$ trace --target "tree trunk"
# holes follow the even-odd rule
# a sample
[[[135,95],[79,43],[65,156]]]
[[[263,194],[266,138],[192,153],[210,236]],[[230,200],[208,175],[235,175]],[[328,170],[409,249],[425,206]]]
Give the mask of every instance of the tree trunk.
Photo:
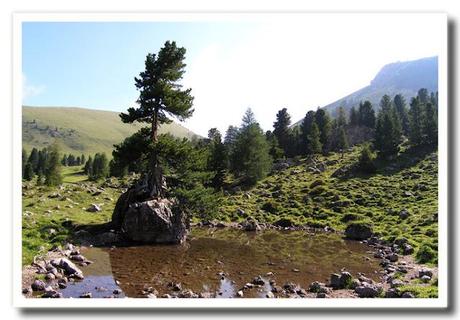
[[[155,198],[155,197],[160,198],[164,197],[164,192],[166,189],[166,183],[164,178],[162,174],[162,170],[159,164],[157,153],[153,153],[151,160],[149,176],[149,183],[150,197]],[[158,108],[155,108],[153,117],[152,126],[151,138],[154,145],[158,142]]]
[[[158,108],[155,108],[155,109],[152,121],[152,125],[151,138],[153,143],[155,144],[158,140],[158,133],[157,135],[158,129]]]

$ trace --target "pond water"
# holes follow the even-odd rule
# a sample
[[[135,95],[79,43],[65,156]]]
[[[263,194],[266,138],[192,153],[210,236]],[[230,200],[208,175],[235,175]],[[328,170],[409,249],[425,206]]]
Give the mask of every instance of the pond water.
[[[245,297],[264,297],[267,291],[272,290],[267,280],[273,280],[280,286],[287,282],[292,282],[306,289],[312,281],[328,282],[331,273],[338,273],[344,268],[355,276],[360,272],[377,281],[380,273],[379,261],[373,255],[369,247],[359,242],[344,240],[340,235],[327,233],[314,234],[303,231],[286,231],[268,230],[259,233],[242,231],[234,229],[194,229],[184,245],[153,245],[110,248],[89,248],[81,250],[83,255],[94,263],[82,269],[85,276],[85,280],[69,284],[62,292],[65,297],[78,297],[85,292],[91,292],[93,297],[111,296],[114,289],[120,288],[123,292],[119,297],[143,297],[142,291],[147,287],[152,287],[158,291],[160,296],[171,291],[170,283],[182,283],[182,289],[189,289],[196,293],[209,292],[217,297],[234,297],[239,289],[259,275],[266,280],[266,286],[245,293]]]

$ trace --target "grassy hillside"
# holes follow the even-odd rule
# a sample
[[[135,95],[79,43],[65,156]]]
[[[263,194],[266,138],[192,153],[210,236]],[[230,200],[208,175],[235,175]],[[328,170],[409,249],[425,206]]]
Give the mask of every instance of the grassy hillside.
[[[343,159],[337,153],[326,157],[321,156],[316,159],[300,159],[297,165],[276,173],[259,182],[255,187],[248,190],[239,191],[228,197],[220,213],[220,220],[240,221],[250,215],[261,222],[273,223],[281,219],[287,219],[295,224],[323,228],[327,226],[343,232],[349,222],[361,222],[370,224],[375,232],[389,242],[405,237],[416,251],[425,243],[437,252],[438,225],[437,220],[437,154],[426,150],[411,151],[407,150],[391,163],[379,163],[379,170],[376,174],[368,175],[352,172],[341,177],[334,177],[337,170],[349,168],[356,162],[359,156],[359,147],[355,147],[351,152],[346,153]],[[403,210],[407,211],[409,217],[401,219],[400,214]]]
[[[141,128],[141,124],[125,124],[121,122],[118,112],[96,110],[80,108],[60,107],[33,107],[23,106],[23,118],[22,122],[23,126],[23,146],[27,151],[34,147],[42,148],[51,144],[56,140],[61,143],[63,153],[83,154],[93,154],[97,152],[105,152],[110,156],[114,144],[120,143],[123,139],[129,136]],[[176,123],[160,126],[160,133],[170,133],[178,137],[192,138],[197,135],[184,127]]]

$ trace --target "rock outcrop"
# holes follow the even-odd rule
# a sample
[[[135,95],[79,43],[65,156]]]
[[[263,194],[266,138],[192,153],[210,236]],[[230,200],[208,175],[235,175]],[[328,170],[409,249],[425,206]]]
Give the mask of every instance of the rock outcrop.
[[[189,224],[185,214],[174,201],[166,198],[157,197],[152,198],[146,190],[149,187],[143,183],[142,179],[120,196],[116,204],[112,217],[112,227],[121,233],[124,238],[131,241],[146,243],[182,243],[185,239],[189,228]]]

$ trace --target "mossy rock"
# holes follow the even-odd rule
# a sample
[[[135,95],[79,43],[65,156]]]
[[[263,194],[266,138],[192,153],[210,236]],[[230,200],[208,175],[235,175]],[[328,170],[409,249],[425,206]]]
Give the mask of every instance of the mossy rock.
[[[345,236],[349,239],[356,240],[363,240],[367,239],[371,237],[373,233],[373,231],[372,227],[370,223],[366,221],[357,221],[351,223],[347,225],[345,232]]]

